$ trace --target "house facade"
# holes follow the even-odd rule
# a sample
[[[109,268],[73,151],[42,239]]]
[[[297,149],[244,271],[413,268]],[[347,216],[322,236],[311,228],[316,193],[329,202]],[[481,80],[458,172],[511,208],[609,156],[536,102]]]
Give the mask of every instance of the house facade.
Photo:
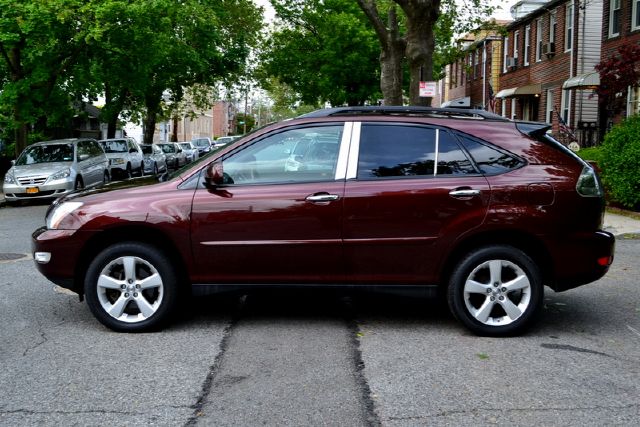
[[[600,61],[603,12],[603,0],[554,0],[546,3],[506,26],[506,33],[502,40],[503,46],[502,67],[500,77],[500,90],[496,96],[500,101],[500,115],[514,119],[546,122],[552,125],[554,135],[564,143],[576,142],[582,147],[594,145],[598,138],[598,100],[594,90],[600,82],[594,66]]]

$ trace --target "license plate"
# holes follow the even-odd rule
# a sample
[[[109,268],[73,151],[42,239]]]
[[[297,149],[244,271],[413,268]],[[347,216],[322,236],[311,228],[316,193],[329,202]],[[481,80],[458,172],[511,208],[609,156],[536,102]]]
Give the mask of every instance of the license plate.
[[[39,188],[37,187],[27,187],[26,189],[26,193],[29,194],[35,194],[39,192]]]

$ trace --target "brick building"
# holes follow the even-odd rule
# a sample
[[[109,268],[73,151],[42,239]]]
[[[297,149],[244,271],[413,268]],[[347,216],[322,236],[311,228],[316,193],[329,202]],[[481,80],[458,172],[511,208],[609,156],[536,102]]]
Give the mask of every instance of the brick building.
[[[603,0],[552,0],[519,18],[506,26],[506,34],[503,39],[502,68],[500,78],[500,91],[495,95],[499,100],[500,113],[505,117],[550,123],[555,135],[565,142],[569,141],[568,135],[560,133],[558,114],[576,134],[581,146],[588,146],[597,142],[598,100],[593,90],[599,83],[599,77],[594,68],[600,59],[601,33],[603,14]]]
[[[633,44],[640,45],[640,0],[604,0],[604,7],[602,31],[602,46],[601,59],[605,60],[615,56],[619,46]],[[635,114],[640,114],[640,81],[639,84],[629,88],[626,101],[626,106],[625,110],[614,117],[607,115],[604,119],[609,121],[604,125],[609,126],[613,123],[617,123],[624,117]]]

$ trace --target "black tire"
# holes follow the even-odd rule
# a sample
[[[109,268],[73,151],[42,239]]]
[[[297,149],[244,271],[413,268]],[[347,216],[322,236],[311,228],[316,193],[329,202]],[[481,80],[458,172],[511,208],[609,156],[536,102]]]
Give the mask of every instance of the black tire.
[[[157,176],[159,171],[158,172],[158,167],[156,162],[154,162],[153,173],[154,176]]]
[[[126,242],[110,246],[100,252],[90,264],[85,277],[84,288],[87,303],[91,311],[100,322],[112,330],[120,332],[141,332],[159,329],[167,323],[177,304],[178,294],[178,286],[177,277],[170,260],[164,253],[152,245],[134,242]],[[126,273],[125,264],[134,267],[130,274]],[[157,273],[159,277],[148,280]]]
[[[108,171],[105,170],[104,174],[103,175],[103,185],[104,185],[110,182],[110,179]]]
[[[83,181],[81,177],[77,177],[74,186],[74,190],[80,190],[84,189],[84,185]]]
[[[125,176],[128,179],[132,178],[133,175],[132,172],[131,164],[129,162],[126,167]]]
[[[525,252],[510,246],[496,245],[481,248],[470,253],[457,264],[450,279],[447,295],[450,309],[454,316],[475,334],[486,336],[512,336],[520,334],[533,324],[541,309],[544,291],[540,271],[534,261]]]
[[[144,172],[144,161],[142,161],[140,165],[140,175],[141,177],[145,175]]]

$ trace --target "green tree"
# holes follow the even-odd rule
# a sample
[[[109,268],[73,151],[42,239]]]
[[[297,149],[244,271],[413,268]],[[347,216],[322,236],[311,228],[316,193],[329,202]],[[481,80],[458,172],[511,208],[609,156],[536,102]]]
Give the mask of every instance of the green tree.
[[[72,98],[69,91],[76,86],[68,77],[70,71],[77,63],[80,58],[86,57],[87,51],[86,39],[88,24],[92,19],[91,11],[83,0],[0,0],[0,68],[2,88],[0,95],[0,104],[1,116],[7,120],[4,126],[14,133],[16,156],[27,146],[29,132],[62,123],[71,116]]]
[[[317,105],[328,102],[334,105],[361,105],[367,101],[375,101],[378,96],[377,85],[379,78],[378,44],[374,33],[354,2],[350,0],[313,0],[309,1],[287,0],[273,0],[272,3],[279,19],[279,26],[271,36],[266,47],[261,56],[264,75],[277,78],[279,82],[288,86],[298,95],[298,100],[306,104]]]

